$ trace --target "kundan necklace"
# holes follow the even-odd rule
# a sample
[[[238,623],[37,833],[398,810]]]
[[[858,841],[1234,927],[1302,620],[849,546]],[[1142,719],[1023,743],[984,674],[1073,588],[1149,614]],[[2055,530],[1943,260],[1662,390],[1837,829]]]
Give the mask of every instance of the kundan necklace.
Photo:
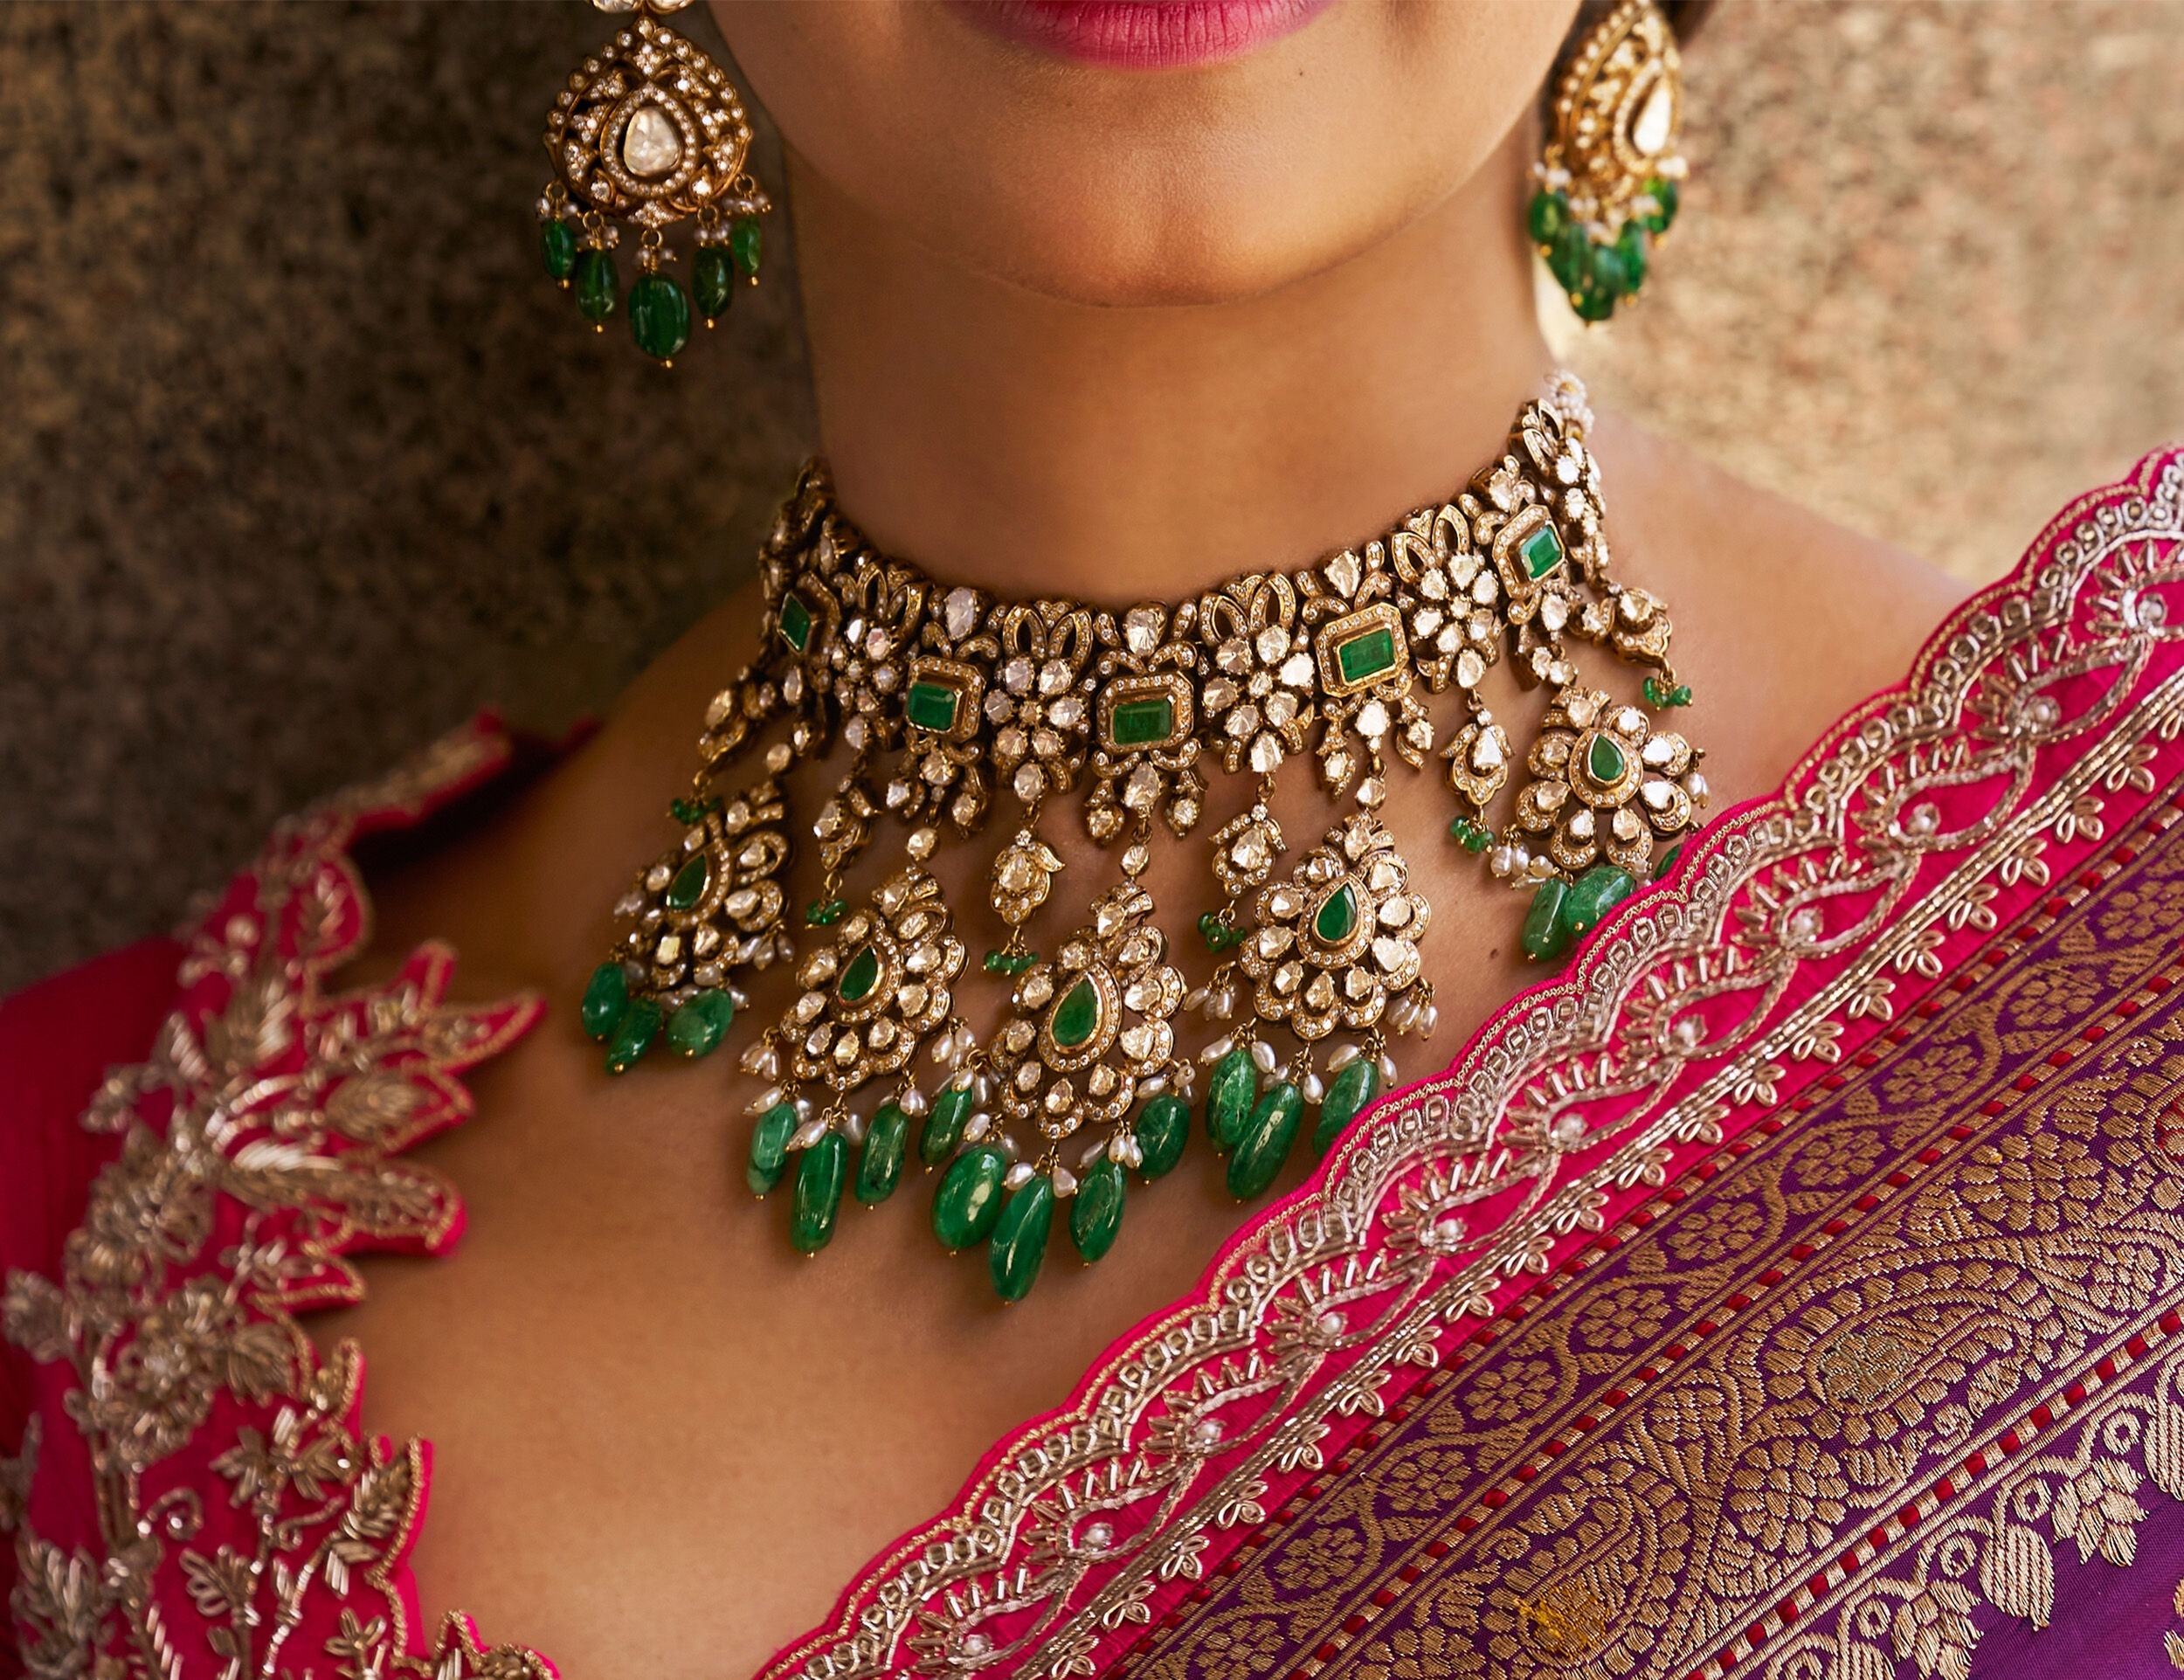
[[[1179,1159],[1202,1068],[1206,1127],[1240,1200],[1266,1191],[1315,1104],[1318,1150],[1396,1080],[1389,1036],[1430,1034],[1437,1014],[1417,950],[1431,911],[1379,815],[1388,751],[1416,770],[1437,755],[1459,807],[1450,833],[1498,877],[1532,894],[1521,938],[1528,958],[1553,958],[1652,871],[1655,850],[1689,831],[1707,796],[1697,749],[1578,676],[1566,644],[1575,637],[1642,667],[1648,707],[1683,706],[1662,602],[1612,582],[1583,387],[1565,374],[1517,416],[1505,449],[1453,502],[1417,511],[1386,536],[1295,574],[1249,574],[1189,600],[1107,612],[1068,600],[1001,601],[875,554],[835,508],[824,466],[810,465],[763,549],[763,653],[709,703],[693,789],[669,806],[681,835],[617,902],[618,942],[585,990],[581,1019],[619,1074],[658,1041],[692,1059],[716,1049],[743,1007],[742,971],[794,962],[800,995],[741,1053],[744,1069],[771,1082],[754,1103],[747,1180],[763,1196],[793,1172],[792,1243],[808,1254],[827,1243],[845,1188],[867,1204],[893,1193],[909,1151],[941,1172],[931,1220],[950,1251],[987,1242],[996,1290],[1017,1300],[1035,1280],[1059,1207],[1078,1253],[1096,1261],[1117,1234],[1130,1170],[1157,1178]],[[1212,902],[1195,926],[1215,965],[1204,985],[1187,985],[1142,881],[1159,829],[1182,839],[1201,824],[1209,763],[1258,779],[1256,802],[1211,835]],[[969,839],[985,828],[998,790],[1016,807],[989,874],[990,901],[1009,933],[982,966],[1010,996],[1001,1026],[982,1044],[955,1009],[967,958],[930,859],[947,830]],[[1081,819],[1100,846],[1119,846],[1118,879],[1056,944],[1033,931],[1062,861],[1040,835],[1061,799],[1080,791]],[[792,918],[782,881],[794,846],[783,778],[840,742],[850,764],[811,826],[823,875],[816,899]],[[1553,691],[1507,826],[1496,835],[1485,815],[1510,778],[1515,754],[1479,688],[1505,654],[1520,684]],[[1270,812],[1277,772],[1310,750],[1328,796],[1355,805],[1279,876],[1289,843]],[[842,876],[890,818],[907,830],[905,865],[853,908]],[[1420,688],[1462,694],[1464,720],[1441,745]],[[763,773],[736,787],[729,772],[756,750]],[[1195,1013],[1207,1043],[1184,1043],[1178,1020]],[[939,1082],[918,1086],[921,1050]]]

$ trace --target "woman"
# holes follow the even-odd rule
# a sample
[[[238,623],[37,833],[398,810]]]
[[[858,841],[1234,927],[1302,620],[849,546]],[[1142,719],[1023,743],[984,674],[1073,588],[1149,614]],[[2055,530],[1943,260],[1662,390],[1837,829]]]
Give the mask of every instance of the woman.
[[[2152,1672],[2172,1661],[2184,1482],[2170,981],[2180,467],[2166,456],[2066,513],[2011,578],[1971,605],[1919,563],[1775,502],[1584,404],[1536,326],[1535,249],[1589,315],[1635,288],[1675,206],[1673,43],[1650,8],[1216,0],[1008,4],[720,7],[728,45],[784,131],[827,460],[787,505],[751,589],[688,632],[581,749],[542,765],[488,721],[281,829],[182,946],[136,947],[9,1002],[6,1442],[20,1661],[32,1674],[686,1672],[1898,1674]],[[556,107],[545,250],[585,311],[664,356],[757,256],[737,108],[642,10]],[[664,266],[604,212],[666,203],[703,160],[734,207]],[[913,1151],[934,1173],[931,1218],[840,1211],[892,1200]]]

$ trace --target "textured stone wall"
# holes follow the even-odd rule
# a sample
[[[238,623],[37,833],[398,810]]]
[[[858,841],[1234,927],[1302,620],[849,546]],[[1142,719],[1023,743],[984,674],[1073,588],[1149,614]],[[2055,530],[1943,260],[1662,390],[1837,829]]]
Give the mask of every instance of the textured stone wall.
[[[529,204],[546,172],[537,136],[546,100],[603,25],[578,5],[14,3],[0,6],[0,987],[169,923],[190,892],[232,868],[273,816],[493,700],[546,725],[598,705],[634,667],[729,584],[812,431],[786,242],[776,220],[765,283],[667,374],[642,363],[618,332],[593,339],[536,271]],[[1603,393],[1756,480],[1979,575],[2002,569],[2057,502],[2184,425],[2184,228],[2169,185],[2184,176],[2184,0],[1740,0],[1719,9],[1690,63],[1697,183],[1643,308],[1571,352]]]

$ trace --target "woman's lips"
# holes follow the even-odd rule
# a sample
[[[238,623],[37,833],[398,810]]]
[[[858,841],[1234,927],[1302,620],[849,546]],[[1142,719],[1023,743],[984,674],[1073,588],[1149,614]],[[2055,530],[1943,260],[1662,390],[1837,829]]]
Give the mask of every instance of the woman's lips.
[[[1199,65],[1241,56],[1303,26],[1332,0],[952,0],[957,12],[992,34],[1080,62],[1129,68],[1170,68]]]

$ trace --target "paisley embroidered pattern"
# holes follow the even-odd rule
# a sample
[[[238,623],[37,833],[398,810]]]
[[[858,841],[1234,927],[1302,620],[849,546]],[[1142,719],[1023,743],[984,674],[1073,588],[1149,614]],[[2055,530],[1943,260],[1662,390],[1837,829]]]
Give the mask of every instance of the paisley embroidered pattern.
[[[390,776],[285,824],[200,923],[180,973],[182,994],[147,1062],[112,1073],[83,1118],[90,1129],[120,1135],[121,1154],[99,1177],[59,1281],[17,1272],[6,1280],[7,1338],[72,1379],[0,1476],[0,1526],[16,1527],[15,1635],[32,1677],[326,1674],[543,1680],[551,1667],[521,1647],[483,1648],[466,1618],[450,1616],[428,1655],[412,1637],[416,1610],[404,1560],[423,1506],[425,1448],[362,1437],[359,1350],[345,1342],[321,1363],[293,1314],[360,1297],[361,1283],[345,1255],[368,1249],[441,1253],[460,1234],[462,1212],[450,1186],[398,1156],[470,1111],[459,1074],[513,1042],[541,1013],[529,997],[477,1010],[445,1006],[453,954],[428,945],[386,986],[331,994],[321,978],[363,943],[367,907],[347,848],[363,833],[412,820],[505,767],[511,743],[483,723],[448,736]],[[66,1475],[55,1431],[78,1432],[95,1486],[96,1532],[41,1533],[35,1469],[44,1455]]]

